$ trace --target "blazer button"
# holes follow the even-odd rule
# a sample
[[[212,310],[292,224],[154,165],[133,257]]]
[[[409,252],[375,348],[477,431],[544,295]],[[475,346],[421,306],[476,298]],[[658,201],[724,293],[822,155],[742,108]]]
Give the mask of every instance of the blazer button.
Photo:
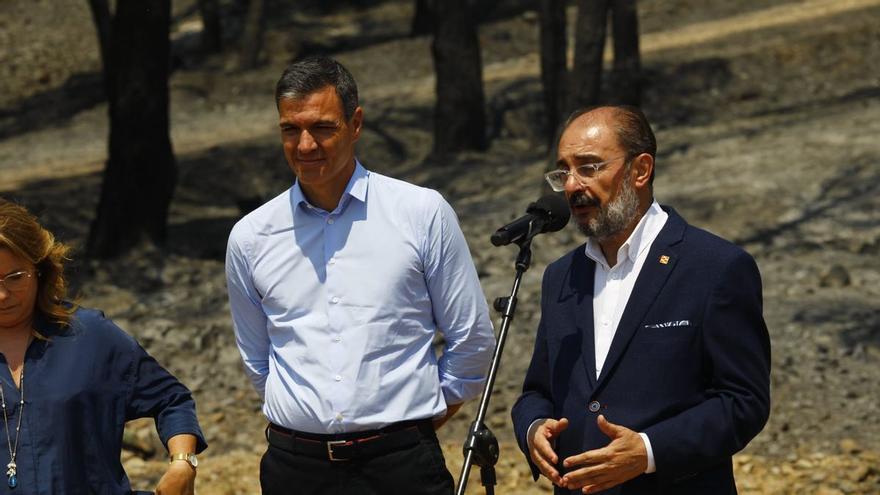
[[[593,401],[589,403],[588,407],[589,411],[595,413],[599,411],[601,407],[601,404],[597,401]]]

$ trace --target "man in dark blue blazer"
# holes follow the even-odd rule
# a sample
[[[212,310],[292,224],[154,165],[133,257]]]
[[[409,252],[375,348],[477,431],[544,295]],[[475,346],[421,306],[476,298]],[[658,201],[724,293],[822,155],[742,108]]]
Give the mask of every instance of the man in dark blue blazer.
[[[543,279],[540,320],[534,351],[521,394],[512,411],[517,440],[536,477],[541,473],[556,485],[555,493],[660,494],[736,494],[731,458],[763,428],[769,416],[770,339],[762,316],[762,285],[754,258],[731,243],[686,223],[674,210],[656,203],[652,191],[656,140],[641,110],[615,105],[576,112],[567,123],[558,145],[558,169],[546,175],[554,191],[564,191],[579,229],[587,235],[587,242],[548,266]]]

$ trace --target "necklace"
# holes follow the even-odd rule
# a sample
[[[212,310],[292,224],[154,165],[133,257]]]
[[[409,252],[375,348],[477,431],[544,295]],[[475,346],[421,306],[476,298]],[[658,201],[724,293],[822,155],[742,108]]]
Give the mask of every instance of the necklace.
[[[0,406],[2,408],[7,439],[8,450],[10,457],[10,461],[7,466],[8,487],[14,489],[17,485],[17,472],[16,458],[24,404],[24,364],[23,362],[19,381],[20,397],[18,416],[18,422],[15,435],[15,442],[13,446],[10,436],[6,402],[2,384],[0,384]]]

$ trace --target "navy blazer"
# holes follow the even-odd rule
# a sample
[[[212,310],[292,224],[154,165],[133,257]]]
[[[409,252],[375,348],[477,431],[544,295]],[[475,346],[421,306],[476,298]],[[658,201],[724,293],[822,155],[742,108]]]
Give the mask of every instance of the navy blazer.
[[[532,358],[524,383],[523,392],[512,409],[516,437],[537,479],[538,472],[528,455],[526,432],[535,419],[568,417],[570,425],[556,441],[560,474],[565,472],[560,462],[568,456],[605,446],[611,441],[597,428],[597,416],[602,413],[608,420],[649,436],[656,464],[656,473],[639,476],[603,494],[735,494],[731,455],[742,449],[763,428],[769,416],[770,342],[762,314],[762,289],[759,271],[751,255],[727,241],[688,224],[673,209],[664,207],[670,216],[649,251],[618,326],[600,376],[596,379],[593,320],[594,262],[586,256],[582,245],[548,266],[543,277],[540,321]],[[556,494],[579,493],[556,487]]]

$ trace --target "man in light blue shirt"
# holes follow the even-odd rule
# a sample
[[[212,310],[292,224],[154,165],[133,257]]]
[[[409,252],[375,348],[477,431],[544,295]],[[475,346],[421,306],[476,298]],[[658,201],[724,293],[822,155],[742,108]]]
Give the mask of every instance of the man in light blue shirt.
[[[276,95],[284,154],[297,179],[291,188],[238,221],[230,234],[226,264],[228,289],[237,342],[248,374],[264,401],[269,447],[260,465],[263,494],[286,493],[295,485],[299,493],[450,494],[454,488],[434,431],[466,401],[480,395],[495,342],[488,310],[469,251],[453,210],[437,192],[367,171],[355,158],[354,149],[362,128],[363,116],[353,78],[340,63],[325,57],[311,57],[291,64],[278,82]],[[435,331],[442,332],[446,346],[438,360],[432,346]]]

